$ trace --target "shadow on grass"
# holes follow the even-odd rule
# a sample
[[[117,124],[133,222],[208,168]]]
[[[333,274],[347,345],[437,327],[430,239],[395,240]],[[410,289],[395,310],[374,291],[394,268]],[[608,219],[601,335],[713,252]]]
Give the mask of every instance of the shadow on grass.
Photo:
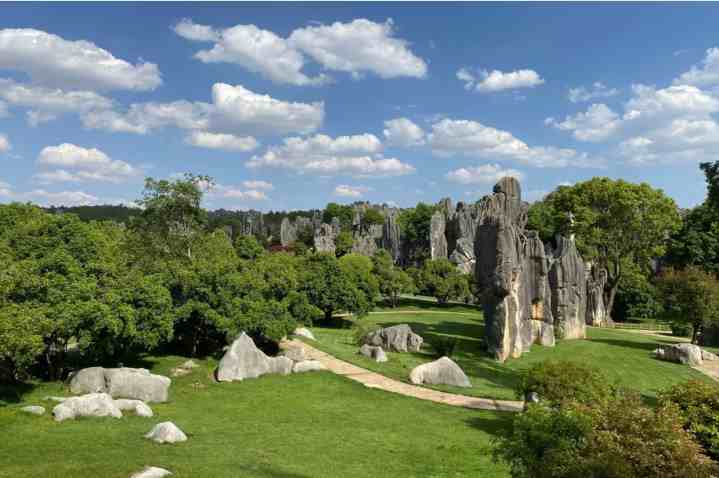
[[[32,392],[36,386],[31,383],[18,383],[14,384],[0,384],[0,407],[4,407],[13,404],[22,402],[24,396]]]
[[[676,342],[669,340],[661,339],[657,339],[651,342],[635,341],[617,339],[599,338],[592,338],[591,341],[593,342],[606,344],[624,348],[631,348],[645,350],[650,352],[657,348],[658,345],[665,344],[675,344]]]
[[[503,436],[507,431],[511,429],[513,419],[515,415],[514,413],[506,412],[496,412],[495,414],[490,416],[482,415],[475,416],[466,420],[467,424],[472,427],[496,437]]]
[[[264,478],[310,478],[310,475],[301,474],[277,469],[262,465],[255,466],[240,466],[238,472],[239,470],[250,473],[254,476],[260,476]]]
[[[480,311],[480,307],[474,305],[457,302],[450,302],[445,304],[441,304],[436,301],[436,299],[430,298],[406,297],[400,297],[396,308],[392,308],[390,302],[386,300],[381,301],[378,305],[389,310],[398,309],[405,307],[411,307],[426,310],[432,310],[441,309],[459,311],[477,312]]]

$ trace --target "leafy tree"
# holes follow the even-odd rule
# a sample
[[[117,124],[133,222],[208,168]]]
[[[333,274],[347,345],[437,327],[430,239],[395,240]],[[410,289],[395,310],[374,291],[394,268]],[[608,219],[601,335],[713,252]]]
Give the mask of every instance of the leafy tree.
[[[330,224],[335,216],[339,219],[342,230],[348,231],[351,230],[354,217],[354,211],[352,206],[345,205],[341,205],[337,203],[331,202],[325,208],[322,219],[324,223]]]
[[[426,260],[420,271],[418,286],[423,293],[435,297],[440,304],[445,304],[452,299],[463,299],[470,295],[469,282],[467,276],[459,271],[456,266],[447,259]]]
[[[44,350],[43,334],[45,329],[48,325],[40,307],[12,304],[0,306],[0,381],[17,381],[25,377],[29,368],[33,365]]]
[[[335,252],[337,257],[341,257],[348,254],[352,251],[353,243],[353,239],[352,235],[349,231],[343,230],[338,233],[335,239]]]
[[[430,256],[430,246],[429,241],[431,217],[436,210],[435,206],[428,205],[420,202],[415,208],[407,209],[403,210],[398,218],[398,222],[404,238],[410,245],[410,254],[409,261],[416,263],[420,263]]]
[[[314,228],[310,225],[306,225],[298,228],[297,233],[295,244],[299,243],[309,248],[314,247]]]
[[[715,209],[705,202],[684,214],[681,228],[671,236],[667,253],[666,262],[671,265],[680,268],[689,265],[697,266],[716,274],[719,273],[719,209]]]
[[[300,283],[300,291],[306,294],[311,304],[322,310],[325,320],[330,320],[335,311],[343,310],[353,313],[364,313],[368,305],[364,294],[340,266],[339,262],[335,256],[325,253],[316,253],[305,257],[302,266],[302,277]]]
[[[651,319],[655,319],[661,316],[663,309],[658,290],[652,278],[648,277],[647,272],[639,269],[636,264],[629,262],[623,267],[624,272],[620,281],[615,301],[614,312],[614,319],[618,321],[624,321],[632,318]]]
[[[411,293],[415,291],[414,283],[409,274],[394,265],[392,258],[386,250],[381,249],[373,256],[374,270],[378,281],[380,294],[390,298],[391,307],[397,307],[400,295],[404,293]]]
[[[368,208],[364,213],[362,217],[362,223],[367,226],[376,225],[383,225],[385,220],[384,216],[379,210],[372,208]]]
[[[338,262],[340,268],[354,285],[358,289],[362,292],[363,298],[363,304],[357,312],[361,314],[367,312],[373,307],[375,300],[379,293],[379,285],[373,269],[373,263],[371,258],[358,254],[349,254],[340,258]]]
[[[252,260],[256,259],[266,252],[258,240],[253,235],[238,235],[234,241],[234,247],[239,258]]]
[[[689,267],[684,270],[667,270],[659,278],[658,285],[667,315],[671,320],[691,324],[692,328],[692,343],[696,343],[700,332],[706,326],[719,322],[719,282],[711,275],[696,267]]]
[[[651,260],[661,257],[665,254],[669,235],[680,227],[680,219],[676,204],[660,190],[653,189],[647,183],[635,184],[620,180],[598,177],[572,186],[562,186],[546,197],[543,204],[535,206],[534,216],[547,220],[547,227],[565,235],[576,234],[577,246],[584,259],[596,261],[599,266],[607,270],[608,278],[605,293],[605,302],[609,311],[613,310],[615,297],[627,263],[633,263],[641,270],[648,271]]]

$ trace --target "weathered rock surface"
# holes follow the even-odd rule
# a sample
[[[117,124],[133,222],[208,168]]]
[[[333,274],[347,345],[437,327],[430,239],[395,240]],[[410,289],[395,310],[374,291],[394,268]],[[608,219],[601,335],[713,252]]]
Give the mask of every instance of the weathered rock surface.
[[[703,351],[699,346],[686,343],[682,343],[680,344],[662,345],[654,351],[654,355],[658,359],[692,366],[701,365],[703,364]]]
[[[448,259],[454,263],[461,272],[467,274],[474,274],[476,259],[474,251],[474,246],[472,240],[464,237],[461,237],[457,240],[455,248]]]
[[[415,384],[451,385],[461,387],[471,387],[471,383],[466,375],[458,365],[448,357],[443,357],[438,360],[420,365],[414,368],[410,374],[410,381]]]
[[[719,360],[719,356],[706,350],[702,349],[702,360],[705,361],[712,361]]]
[[[130,411],[134,412],[137,416],[144,417],[152,417],[154,414],[151,408],[144,402],[140,400],[130,399],[117,399],[113,401],[117,407],[122,411]]]
[[[217,372],[217,381],[239,381],[249,378],[256,378],[262,375],[273,373],[287,375],[291,373],[294,362],[285,356],[269,357],[256,346],[251,338],[243,332],[230,346],[220,361]]]
[[[446,217],[445,212],[437,210],[432,216],[430,223],[430,236],[429,240],[430,244],[430,255],[431,259],[447,258],[448,256],[446,234],[445,236],[446,222]]]
[[[305,372],[326,370],[326,367],[320,362],[316,360],[302,360],[304,361],[299,361],[294,364],[292,369],[293,373],[301,373]]]
[[[322,224],[314,233],[314,246],[316,251],[321,252],[334,253],[336,248],[335,244],[336,234],[334,228],[328,224]]]
[[[604,290],[607,280],[607,271],[591,263],[586,266],[587,274],[587,299],[586,324],[591,326],[600,327],[611,325],[612,322],[604,302]]]
[[[304,327],[298,327],[293,331],[293,335],[301,336],[316,341],[316,339],[312,333],[308,328]]]
[[[174,377],[184,376],[190,374],[193,370],[199,366],[191,359],[186,361],[180,365],[172,369],[171,370],[171,375]]]
[[[149,439],[158,443],[172,443],[183,442],[187,440],[187,437],[183,431],[173,423],[168,421],[169,422],[163,422],[155,425],[151,431],[145,435],[145,438]]]
[[[379,346],[375,346],[364,344],[359,349],[358,353],[374,360],[374,361],[379,363],[389,361],[383,349]]]
[[[549,280],[552,292],[552,310],[554,317],[555,334],[558,338],[571,339],[586,338],[586,316],[587,306],[586,299],[587,295],[586,290],[587,282],[585,265],[583,260],[577,251],[575,241],[571,238],[565,238],[560,236],[556,238],[557,248],[553,252],[551,259],[551,267],[549,271]]]
[[[422,337],[414,333],[407,324],[400,324],[398,325],[379,329],[368,334],[364,339],[364,344],[381,347],[385,350],[391,350],[397,352],[418,352],[423,342]]]
[[[44,414],[46,410],[44,407],[40,406],[35,406],[31,405],[29,406],[25,406],[19,409],[22,411],[22,412],[35,415],[44,415]]]
[[[400,212],[396,209],[388,209],[385,213],[385,220],[382,231],[381,247],[388,251],[396,263],[401,262],[402,256],[401,230],[398,221]]]
[[[304,348],[300,346],[292,346],[287,348],[281,352],[281,356],[287,357],[294,362],[300,362],[306,360],[306,356]]]
[[[61,403],[54,407],[52,413],[55,421],[59,422],[80,417],[103,417],[107,416],[115,418],[122,418],[122,411],[117,407],[110,395],[106,393],[91,393],[81,396],[68,398]]]
[[[167,377],[150,373],[147,369],[131,368],[114,368],[90,367],[79,371],[71,378],[70,385],[71,391],[76,394],[93,393],[107,393],[116,398],[129,398],[141,400],[147,402],[167,402],[171,379]]]
[[[170,471],[162,468],[156,467],[147,467],[139,472],[133,474],[130,478],[162,478],[173,475]]]

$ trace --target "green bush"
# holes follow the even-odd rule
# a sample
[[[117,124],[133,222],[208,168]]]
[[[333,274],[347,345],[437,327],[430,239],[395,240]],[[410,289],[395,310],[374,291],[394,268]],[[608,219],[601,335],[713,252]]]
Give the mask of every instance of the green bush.
[[[592,403],[604,400],[611,396],[614,391],[612,386],[600,372],[592,367],[568,361],[558,361],[548,360],[533,366],[524,373],[523,377],[516,390],[518,397],[523,398],[533,392],[539,395],[540,400],[552,403],[559,403],[565,401],[575,401],[583,403]]]
[[[453,337],[438,337],[429,342],[436,353],[437,356],[440,357],[446,356],[451,358],[453,356],[457,343],[457,338]]]
[[[672,334],[673,336],[682,337],[691,337],[692,333],[692,327],[689,323],[676,322],[672,322],[670,325]]]
[[[684,421],[684,428],[693,435],[709,455],[715,459],[719,459],[719,389],[716,385],[697,380],[693,380],[676,385],[660,396],[660,402],[664,405],[673,404],[677,406]]]

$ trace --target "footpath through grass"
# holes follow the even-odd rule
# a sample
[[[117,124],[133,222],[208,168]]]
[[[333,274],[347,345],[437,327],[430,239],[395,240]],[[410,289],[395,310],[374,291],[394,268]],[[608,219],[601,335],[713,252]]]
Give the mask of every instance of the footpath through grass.
[[[570,360],[595,366],[604,372],[608,378],[619,385],[637,390],[650,400],[659,392],[677,383],[693,378],[709,380],[705,375],[686,366],[657,360],[650,354],[659,344],[676,342],[672,337],[664,338],[615,329],[588,328],[588,339],[559,341],[555,347],[533,346],[531,352],[518,359],[511,359],[501,365],[481,350],[481,340],[484,335],[484,321],[481,313],[476,307],[459,304],[451,304],[441,307],[429,301],[404,299],[398,309],[384,309],[357,320],[370,326],[387,326],[406,323],[426,340],[421,353],[388,353],[389,362],[378,363],[357,354],[358,347],[354,342],[350,319],[340,319],[331,327],[316,327],[312,329],[318,341],[308,343],[339,358],[390,377],[407,382],[410,371],[418,365],[435,359],[434,351],[428,343],[441,336],[457,338],[457,345],[453,358],[469,377],[473,387],[468,389],[443,386],[431,388],[474,396],[501,399],[516,399],[514,388],[518,384],[522,371],[536,363],[548,359]]]
[[[127,415],[119,420],[108,418],[86,418],[57,424],[47,415],[40,417],[22,414],[18,409],[22,405],[41,404],[50,410],[53,404],[41,401],[45,395],[69,395],[63,384],[42,384],[15,390],[18,396],[6,389],[4,401],[0,400],[0,477],[56,478],[83,477],[126,478],[146,465],[168,468],[179,478],[253,477],[262,478],[368,477],[508,477],[507,468],[491,460],[491,438],[508,424],[509,414],[462,409],[409,398],[368,388],[328,372],[316,372],[286,376],[268,376],[236,383],[216,383],[210,378],[216,362],[210,359],[188,376],[173,379],[170,403],[151,405],[156,415],[149,419]],[[167,420],[173,421],[188,434],[188,442],[172,445],[158,445],[142,438],[155,424]],[[180,357],[148,358],[146,365],[158,373],[168,374],[170,368],[185,361]]]

